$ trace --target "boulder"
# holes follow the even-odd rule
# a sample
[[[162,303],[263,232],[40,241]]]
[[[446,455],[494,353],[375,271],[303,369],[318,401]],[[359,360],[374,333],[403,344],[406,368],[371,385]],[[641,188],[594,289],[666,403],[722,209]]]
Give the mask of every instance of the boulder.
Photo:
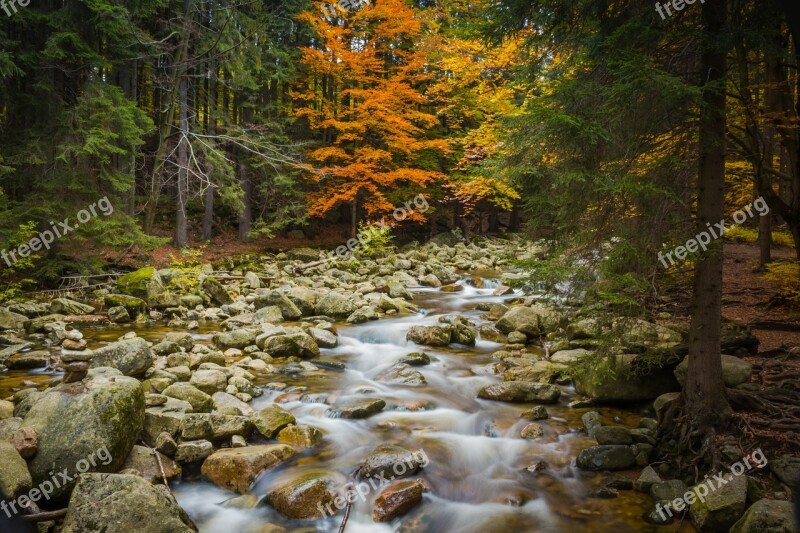
[[[225,392],[217,392],[212,395],[212,399],[216,407],[216,412],[220,414],[246,416],[250,416],[254,414],[254,409],[244,402],[232,395]]]
[[[583,450],[579,453],[576,462],[579,469],[592,471],[615,470],[623,470],[628,469],[635,465],[635,457],[630,447],[623,445],[598,445]]]
[[[409,365],[402,363],[398,363],[377,375],[374,379],[380,382],[394,384],[413,386],[420,386],[428,384],[423,374]]]
[[[122,468],[122,470],[132,469],[140,473],[144,479],[153,484],[168,481],[181,475],[181,467],[170,458],[158,452],[143,446],[135,445]]]
[[[0,331],[11,330],[20,330],[24,327],[24,323],[28,320],[27,316],[10,311],[6,308],[0,308]]]
[[[633,443],[633,438],[630,431],[626,428],[618,426],[601,426],[595,430],[594,435],[598,443],[602,445],[612,445],[614,444],[629,445]]]
[[[356,419],[362,419],[367,418],[382,411],[386,404],[384,400],[376,398],[365,398],[363,399],[356,399],[337,402],[327,410],[327,416],[333,418]]]
[[[146,267],[122,276],[117,280],[116,287],[119,293],[138,298],[142,300],[147,301],[163,293],[165,289],[161,278],[157,270],[152,267]]]
[[[345,296],[339,293],[331,291],[318,299],[315,310],[318,315],[328,316],[336,318],[345,318],[352,314],[356,309],[356,305]]]
[[[279,442],[290,444],[303,448],[312,448],[321,441],[323,436],[322,432],[315,428],[310,426],[300,425],[289,425],[280,431],[277,438]]]
[[[631,402],[652,400],[665,393],[670,392],[680,391],[680,386],[670,368],[655,369],[646,374],[636,373],[632,366],[638,356],[634,354],[615,355],[614,375],[609,378],[607,370],[598,365],[587,367],[585,372],[572,376],[576,392],[600,402]]]
[[[74,475],[76,470],[86,466],[83,472],[115,472],[119,470],[130,453],[143,428],[145,409],[144,394],[138,380],[121,375],[111,368],[98,368],[90,371],[89,375],[83,382],[57,385],[40,394],[23,420],[22,427],[32,428],[38,438],[38,450],[35,456],[29,460],[29,467],[35,485],[51,478],[51,471],[67,471]],[[57,497],[71,488],[74,482],[67,482],[55,489],[53,495]]]
[[[209,395],[224,391],[227,386],[227,379],[225,373],[219,370],[213,369],[199,369],[194,372],[191,377],[189,383],[201,391]]]
[[[183,442],[177,445],[177,448],[175,454],[175,461],[182,463],[194,463],[199,462],[207,458],[214,452],[214,447],[212,443],[206,440],[199,440],[195,441]]]
[[[213,277],[208,276],[203,279],[202,286],[203,290],[209,295],[213,302],[220,306],[233,304],[233,300],[223,285]]]
[[[265,437],[269,439],[273,438],[285,428],[295,423],[296,419],[290,412],[277,405],[273,404],[262,409],[251,416],[251,421],[257,430]]]
[[[139,531],[151,533],[184,533],[197,532],[196,528],[166,487],[151,484],[139,476],[115,474],[83,474],[80,478],[70,498],[68,509],[61,531],[63,533],[102,533],[110,531]]]
[[[506,334],[516,331],[521,332],[534,337],[542,333],[539,314],[532,308],[524,306],[515,306],[510,309],[497,321],[496,326],[499,331]]]
[[[282,482],[275,487],[268,493],[267,500],[270,505],[283,515],[291,519],[310,519],[324,516],[326,507],[330,509],[340,489],[346,482],[345,477],[338,473],[320,470],[313,470],[308,472],[297,474]]]
[[[788,501],[762,499],[754,503],[745,513],[731,528],[729,533],[793,533],[797,531],[798,527],[793,508],[792,503]]]
[[[428,487],[423,480],[418,479],[416,480],[401,480],[390,483],[380,494],[374,503],[373,516],[374,521],[379,522],[387,522],[405,514],[421,502],[423,493],[428,491]]]
[[[743,475],[736,476],[729,474],[724,476],[727,482],[714,490],[709,491],[702,502],[700,498],[690,506],[690,515],[692,522],[699,532],[705,532],[728,531],[742,516],[746,507],[747,495],[747,477]]]
[[[146,312],[148,306],[146,301],[135,297],[122,294],[114,294],[104,296],[104,302],[109,314],[109,319],[116,323],[124,323],[133,319]],[[121,307],[127,312],[125,316],[119,311],[114,311],[114,315],[112,318],[112,310]]]
[[[752,365],[736,356],[721,354],[723,381],[727,387],[733,388],[741,384],[749,382],[752,372]],[[688,371],[688,356],[674,369],[674,375],[681,386],[685,385]]]
[[[139,337],[112,343],[98,349],[94,350],[90,364],[91,368],[106,367],[115,368],[127,376],[137,377],[142,375],[153,365],[153,355],[147,342]]]
[[[95,309],[94,307],[66,298],[57,298],[51,301],[49,308],[50,313],[68,315],[86,315],[94,313]]]
[[[580,349],[561,350],[551,355],[549,360],[553,363],[569,364],[573,364],[588,356],[592,356],[592,352],[588,350],[579,348]]]
[[[7,358],[4,364],[10,369],[30,369],[43,368],[47,366],[50,360],[50,352],[41,350],[33,351],[17,353]]]
[[[407,333],[406,339],[417,344],[431,346],[449,346],[453,332],[453,328],[449,325],[444,326],[412,326]],[[474,342],[474,333],[473,335],[473,344]]]
[[[32,486],[32,479],[27,466],[26,461],[22,458],[13,444],[4,440],[0,440],[0,492],[6,497],[15,498],[28,492]]]
[[[565,365],[557,364],[546,361],[538,361],[531,365],[512,367],[503,374],[506,381],[525,381],[543,383],[551,383],[555,382],[559,375],[563,374],[569,369]]]
[[[238,329],[228,332],[222,332],[215,334],[211,339],[218,348],[233,348],[242,349],[248,346],[256,344],[256,338],[259,332],[255,330],[245,329]]]
[[[222,488],[243,494],[247,492],[255,479],[264,471],[273,467],[294,455],[294,449],[290,446],[283,444],[269,444],[240,448],[219,450],[205,459],[201,469],[202,474],[211,481]]]
[[[398,445],[384,444],[372,450],[355,474],[360,479],[381,478],[392,479],[414,475],[426,464],[425,458],[418,452],[414,452]]]
[[[256,309],[260,309],[269,306],[275,306],[279,308],[283,319],[292,321],[297,320],[303,316],[302,311],[284,294],[276,290],[271,290],[268,294],[257,296],[253,303]]]
[[[478,393],[478,398],[500,401],[523,403],[533,402],[542,403],[556,403],[560,397],[561,391],[557,386],[548,384],[519,381],[513,381],[494,384],[483,387]]]
[[[215,406],[212,397],[192,385],[188,383],[179,382],[171,385],[162,391],[163,395],[190,403],[194,412],[209,412],[213,410]]]

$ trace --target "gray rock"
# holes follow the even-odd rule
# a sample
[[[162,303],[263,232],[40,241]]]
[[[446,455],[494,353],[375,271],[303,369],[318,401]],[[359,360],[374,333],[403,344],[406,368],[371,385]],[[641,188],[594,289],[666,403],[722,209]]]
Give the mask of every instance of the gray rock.
[[[50,313],[68,315],[86,315],[94,313],[95,309],[94,307],[72,300],[65,298],[57,298],[52,300],[49,307]]]
[[[746,506],[747,496],[747,477],[743,475],[736,476],[728,474],[723,477],[728,480],[725,484],[709,492],[704,501],[699,499],[691,505],[690,515],[692,522],[700,532],[706,532],[727,531],[741,518]]]
[[[223,285],[213,277],[209,276],[203,280],[202,285],[203,290],[208,294],[215,303],[221,306],[233,304],[233,300]]]
[[[14,445],[4,440],[0,440],[0,490],[5,497],[10,497],[15,498],[28,492],[32,486],[32,479],[25,460],[20,455]]]
[[[251,416],[251,420],[256,429],[265,437],[269,439],[275,438],[279,432],[290,425],[295,423],[295,417],[288,411],[275,404],[273,404],[262,409]]]
[[[92,368],[105,367],[115,368],[125,375],[135,377],[143,375],[153,364],[153,356],[148,344],[144,339],[137,337],[132,339],[115,342],[95,350],[90,364]]]
[[[489,385],[482,388],[478,393],[478,398],[501,401],[526,403],[530,402],[545,403],[556,403],[560,397],[561,393],[560,389],[556,385],[519,381],[513,381]]]
[[[318,299],[315,310],[316,314],[321,315],[329,316],[337,318],[345,318],[352,314],[356,309],[355,304],[343,295],[332,291]]]
[[[379,382],[415,386],[419,386],[428,384],[423,374],[417,370],[406,364],[398,363],[377,375],[374,379]]]
[[[793,533],[797,531],[798,527],[791,502],[786,501],[761,499],[754,503],[745,513],[731,528],[729,533]]]
[[[540,335],[542,331],[541,327],[539,314],[534,310],[529,307],[521,306],[515,306],[510,309],[497,321],[496,325],[497,329],[503,333],[508,334],[514,331],[521,332],[534,337]]]
[[[629,446],[619,445],[599,445],[582,450],[579,454],[576,461],[578,468],[585,470],[595,471],[610,470],[625,470],[631,468],[635,463],[635,457]]]
[[[171,385],[164,389],[162,393],[166,396],[187,402],[191,405],[192,409],[196,412],[209,412],[215,408],[213,398],[192,385],[188,383],[183,383],[179,382]]]
[[[38,437],[38,450],[35,456],[29,460],[29,467],[35,486],[51,477],[50,472],[66,470],[74,476],[79,461],[89,463],[85,471],[98,472],[113,472],[118,471],[131,451],[143,428],[145,408],[144,394],[138,380],[121,375],[111,368],[92,369],[84,382],[58,385],[41,393],[24,418],[22,426],[31,428]],[[53,495],[58,497],[72,487],[72,483],[65,483],[54,490]]]
[[[752,372],[752,365],[736,356],[721,354],[722,364],[723,381],[727,387],[733,388],[741,384],[749,382]],[[674,369],[674,374],[681,386],[685,385],[688,371],[688,356]]]
[[[450,344],[453,332],[452,326],[448,325],[444,326],[412,326],[407,333],[406,339],[420,345],[435,346],[446,346]]]
[[[152,485],[139,476],[114,474],[83,474],[80,478],[71,496],[66,517],[61,528],[62,533],[103,533],[111,531],[138,531],[150,533],[183,533],[196,532],[197,529],[166,488],[159,485]]]
[[[367,418],[382,411],[386,405],[384,400],[376,398],[365,398],[337,402],[328,409],[327,416],[334,418],[357,419]]]
[[[618,444],[623,445],[628,445],[633,443],[633,439],[631,433],[627,428],[616,426],[603,426],[596,429],[595,434],[595,438],[599,444],[604,445]]]

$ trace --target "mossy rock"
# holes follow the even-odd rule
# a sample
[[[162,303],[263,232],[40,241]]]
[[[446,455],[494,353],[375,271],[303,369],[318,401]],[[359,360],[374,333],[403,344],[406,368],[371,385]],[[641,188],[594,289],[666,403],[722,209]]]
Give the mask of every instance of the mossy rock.
[[[120,277],[117,281],[116,287],[119,292],[126,295],[136,297],[148,301],[153,298],[164,292],[165,289],[160,276],[154,267],[146,267]]]

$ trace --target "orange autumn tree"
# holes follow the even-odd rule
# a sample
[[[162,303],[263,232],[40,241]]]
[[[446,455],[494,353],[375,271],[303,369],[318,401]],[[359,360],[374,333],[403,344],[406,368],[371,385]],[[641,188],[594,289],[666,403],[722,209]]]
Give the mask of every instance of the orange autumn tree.
[[[309,215],[319,217],[345,203],[351,207],[351,233],[355,236],[360,212],[368,219],[375,219],[394,210],[399,204],[444,177],[437,165],[441,154],[447,151],[447,142],[436,138],[431,131],[439,124],[423,91],[427,78],[425,58],[415,45],[423,30],[415,10],[401,0],[377,0],[353,9],[332,11],[319,9],[303,13],[300,18],[311,25],[319,40],[318,45],[303,49],[302,66],[306,72],[307,84],[293,95],[303,103],[295,114],[318,136],[319,144],[307,153],[310,162],[322,171],[311,176],[318,184],[318,189],[310,195]],[[415,211],[409,219],[423,221],[425,216]]]

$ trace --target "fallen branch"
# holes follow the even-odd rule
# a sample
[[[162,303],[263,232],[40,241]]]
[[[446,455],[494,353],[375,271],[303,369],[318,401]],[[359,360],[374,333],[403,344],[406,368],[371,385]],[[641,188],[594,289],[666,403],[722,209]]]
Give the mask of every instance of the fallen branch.
[[[35,523],[56,520],[65,516],[68,510],[65,508],[54,511],[43,512],[27,515],[22,515],[23,519],[29,522],[33,522]]]

